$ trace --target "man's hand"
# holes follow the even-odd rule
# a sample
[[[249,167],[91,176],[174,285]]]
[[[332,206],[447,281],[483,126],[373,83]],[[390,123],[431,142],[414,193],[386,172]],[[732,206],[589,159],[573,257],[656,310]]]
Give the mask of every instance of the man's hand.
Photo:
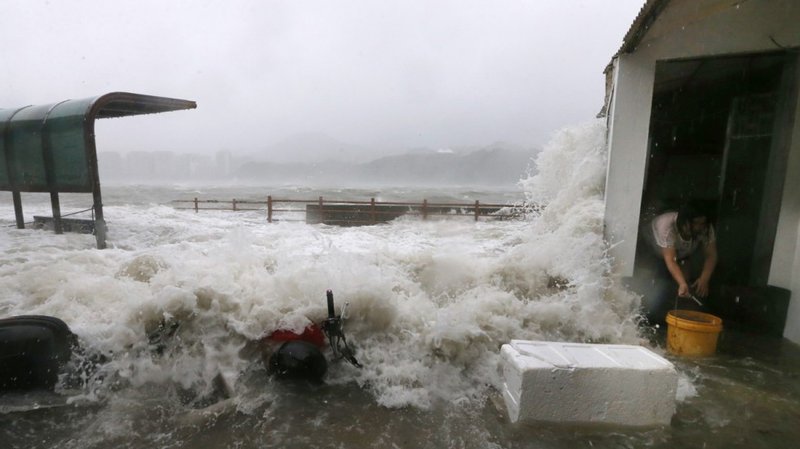
[[[678,289],[678,296],[681,297],[688,297],[690,293],[688,284],[684,283],[680,283]]]
[[[707,297],[709,290],[709,280],[701,276],[701,277],[696,280],[691,286],[693,291],[699,296],[703,298]]]
[[[688,297],[690,293],[689,287],[682,272],[681,267],[678,265],[676,252],[674,247],[666,247],[662,249],[662,256],[668,270],[678,285],[678,296],[683,297]]]

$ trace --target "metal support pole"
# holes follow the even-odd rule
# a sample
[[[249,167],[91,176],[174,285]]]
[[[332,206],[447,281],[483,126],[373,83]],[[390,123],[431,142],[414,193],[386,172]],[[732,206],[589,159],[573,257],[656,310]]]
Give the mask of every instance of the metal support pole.
[[[428,205],[427,199],[425,199],[423,200],[422,209],[422,216],[423,220],[426,220],[427,218],[427,203]]]
[[[61,217],[60,204],[58,192],[50,192],[51,204],[53,216],[54,230],[55,234],[63,234],[63,229]]]
[[[375,203],[375,197],[371,198],[370,211],[370,216],[371,224],[375,224],[376,222]]]
[[[273,210],[272,198],[270,194],[267,198],[267,219],[268,223],[272,223],[272,218]]]
[[[475,202],[475,221],[478,221],[479,217],[479,202],[477,199]]]
[[[320,223],[324,223],[325,221],[325,217],[323,207],[323,197],[319,196],[318,200],[320,219]]]
[[[16,219],[16,224],[18,229],[23,229],[25,228],[23,212],[22,207],[21,196],[19,191],[13,191],[12,194]]]
[[[194,210],[197,214],[199,210],[198,203],[198,199],[196,196],[194,199]]]
[[[95,215],[95,232],[97,247],[99,249],[106,249],[106,224],[104,218],[100,193],[99,188],[99,184],[98,182],[93,193],[93,207]]]
[[[232,201],[232,209],[233,211],[237,211],[237,201],[238,200],[234,199]]]

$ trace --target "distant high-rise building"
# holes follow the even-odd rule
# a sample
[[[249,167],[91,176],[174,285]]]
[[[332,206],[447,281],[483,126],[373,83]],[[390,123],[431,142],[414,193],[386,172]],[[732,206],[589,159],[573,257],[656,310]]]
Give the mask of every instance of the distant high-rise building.
[[[130,178],[144,180],[153,179],[155,176],[157,162],[153,152],[142,151],[133,151],[126,154],[127,169],[126,171]]]
[[[217,176],[229,176],[232,172],[232,153],[228,150],[222,150],[217,152],[215,156],[216,162],[216,166],[218,171]]]

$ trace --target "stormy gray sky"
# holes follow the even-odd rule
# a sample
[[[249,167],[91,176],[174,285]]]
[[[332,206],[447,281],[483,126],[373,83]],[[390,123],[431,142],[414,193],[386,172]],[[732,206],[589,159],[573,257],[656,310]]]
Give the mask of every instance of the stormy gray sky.
[[[443,148],[505,141],[525,146],[542,145],[556,129],[592,118],[602,106],[604,82],[602,73],[644,0],[228,0],[224,1],[184,0],[5,0],[0,18],[0,38],[6,43],[0,75],[0,108],[49,103],[65,99],[89,97],[117,90],[195,100],[198,110],[97,121],[98,150],[163,150],[211,153],[222,149],[246,153],[255,152],[299,133],[320,133],[349,144],[361,146],[376,154],[414,147]]]

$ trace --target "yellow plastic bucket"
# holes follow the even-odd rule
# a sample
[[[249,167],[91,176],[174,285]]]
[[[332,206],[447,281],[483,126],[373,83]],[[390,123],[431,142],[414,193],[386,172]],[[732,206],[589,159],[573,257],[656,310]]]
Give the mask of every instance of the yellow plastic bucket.
[[[713,315],[696,311],[684,310],[673,310],[667,313],[666,320],[668,325],[667,336],[667,349],[671,354],[685,356],[708,356],[715,353],[719,334],[722,329],[722,319]]]

